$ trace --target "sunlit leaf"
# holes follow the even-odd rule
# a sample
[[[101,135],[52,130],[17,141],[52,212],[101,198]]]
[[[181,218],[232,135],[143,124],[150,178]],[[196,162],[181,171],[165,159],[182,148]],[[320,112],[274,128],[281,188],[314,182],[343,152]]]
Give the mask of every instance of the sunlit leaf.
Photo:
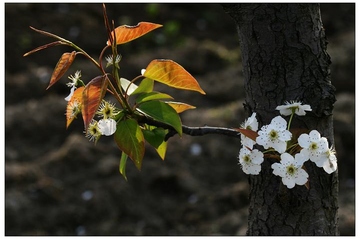
[[[93,118],[106,92],[107,86],[108,81],[107,83],[105,76],[98,76],[93,79],[85,86],[82,97],[82,114],[84,122],[85,129],[86,129]]]
[[[161,158],[163,161],[165,158],[166,151],[167,147],[167,142],[165,141],[164,140],[167,133],[167,130],[166,130],[162,128],[153,127],[153,129],[152,130],[144,129],[143,131],[145,139],[150,145],[154,147],[158,154]]]
[[[162,59],[158,59],[152,61],[147,67],[145,72],[144,72],[143,76],[154,80],[175,88],[196,91],[205,94],[205,93],[200,86],[195,78],[180,65],[172,60]]]
[[[144,102],[153,100],[170,99],[174,99],[169,95],[164,93],[156,92],[151,92],[147,93],[143,93],[138,96],[135,101],[139,104]]]
[[[52,74],[49,85],[48,86],[46,89],[48,89],[60,79],[65,73],[69,68],[75,59],[76,53],[74,50],[73,52],[69,53],[64,53],[59,60]]]
[[[114,31],[115,31],[116,40],[116,44],[123,44],[129,42],[142,36],[157,28],[162,27],[162,25],[148,22],[141,22],[134,26],[123,25],[116,28],[111,34],[114,36]],[[110,46],[111,42],[108,40],[106,45]]]
[[[236,130],[247,137],[255,141],[256,141],[256,137],[258,136],[258,133],[252,130],[248,129],[236,128],[238,129],[234,129]]]
[[[156,148],[155,149],[160,157],[161,157],[162,160],[166,159],[165,158],[167,147],[167,141],[164,141]]]
[[[185,103],[177,102],[172,102],[166,101],[166,103],[172,107],[173,108],[174,108],[177,113],[180,113],[186,111],[186,110],[195,109],[196,107]]]
[[[144,136],[146,141],[151,145],[156,148],[162,143],[165,137],[166,133],[165,129],[161,128],[153,127],[155,128],[151,130],[145,129],[143,131]]]
[[[81,112],[82,98],[84,88],[83,86],[78,88],[77,88],[71,98],[67,105],[66,112],[66,128],[68,128],[71,123],[76,117],[79,112]]]
[[[123,176],[126,181],[127,181],[126,170],[126,166],[128,155],[123,152],[122,152],[120,161],[119,166],[119,171],[122,176]]]
[[[144,155],[145,149],[145,143],[143,134],[140,127],[137,122],[133,119],[126,119],[118,123],[116,133],[115,131],[114,137],[115,141],[120,149],[127,154],[134,163],[136,167],[140,170],[141,169],[142,161]]]
[[[171,107],[167,104],[163,102],[159,101],[149,101],[143,103],[139,105],[138,110],[143,113],[151,117],[155,120],[166,124],[171,126],[178,132],[181,137],[182,133],[182,124],[179,116],[177,112]]]
[[[138,87],[135,91],[133,91],[131,95],[147,92],[152,92],[153,90],[154,84],[154,80],[147,78],[146,78],[142,80]]]
[[[138,86],[130,81],[124,78],[120,78],[120,82],[121,86],[124,91],[127,91],[127,94],[130,95],[138,88]]]

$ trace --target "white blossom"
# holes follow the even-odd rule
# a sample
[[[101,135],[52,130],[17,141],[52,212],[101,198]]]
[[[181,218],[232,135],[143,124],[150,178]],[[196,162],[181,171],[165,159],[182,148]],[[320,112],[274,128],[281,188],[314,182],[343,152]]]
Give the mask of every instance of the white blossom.
[[[239,164],[241,164],[242,168],[243,171],[247,174],[258,175],[261,170],[261,164],[264,160],[263,153],[256,149],[251,151],[245,147],[240,150],[239,157]]]
[[[298,139],[298,141],[299,145],[303,148],[300,153],[304,155],[307,159],[309,159],[315,163],[318,167],[323,167],[323,166],[326,160],[327,162],[328,157],[325,153],[328,149],[328,142],[326,138],[325,137],[321,137],[320,133],[316,130],[312,130],[309,134],[301,134]]]
[[[256,142],[261,145],[266,149],[273,147],[271,148],[273,148],[280,153],[284,153],[286,150],[287,145],[287,141],[291,139],[292,135],[291,132],[286,129],[287,125],[287,121],[280,116],[276,116],[278,117],[273,118],[270,124],[268,125],[263,126],[259,132],[258,131],[259,136],[256,138]]]
[[[324,163],[323,165],[323,169],[329,174],[330,174],[337,170],[337,158],[335,154],[336,153],[333,147],[330,148],[329,147],[325,153],[327,157],[327,159]]]
[[[307,182],[308,176],[307,172],[303,169],[302,168],[303,163],[306,161],[304,157],[300,154],[295,154],[295,158],[291,155],[288,153],[282,153],[280,157],[281,157],[281,159],[280,163],[275,163],[270,166],[273,170],[273,174],[281,177],[282,179],[283,184],[287,186],[290,190],[292,188],[296,185],[295,184],[299,185],[303,185]]]
[[[306,112],[304,111],[312,111],[311,106],[309,105],[302,105],[302,103],[301,102],[291,101],[289,102],[285,102],[285,105],[281,105],[277,107],[276,106],[276,110],[279,110],[281,115],[288,116],[294,113],[300,116],[302,116],[306,115]]]
[[[255,133],[258,129],[258,122],[256,118],[256,113],[253,113],[241,126],[241,128],[255,131]],[[247,147],[251,149],[253,148],[253,146],[256,142],[250,138],[246,136],[243,134],[241,134],[241,143],[242,145]]]

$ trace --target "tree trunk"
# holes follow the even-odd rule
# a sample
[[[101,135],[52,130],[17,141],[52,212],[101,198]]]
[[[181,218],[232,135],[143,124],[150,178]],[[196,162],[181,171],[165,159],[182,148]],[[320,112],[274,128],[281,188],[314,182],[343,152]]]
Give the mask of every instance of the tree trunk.
[[[320,4],[223,4],[224,9],[234,20],[237,26],[240,42],[246,94],[245,108],[249,116],[256,111],[260,126],[269,124],[272,118],[280,113],[274,109],[279,105],[283,105],[284,101],[297,100],[310,105],[313,110],[304,117],[293,119],[292,128],[305,128],[311,130],[315,129],[328,139],[330,147],[334,142],[333,136],[332,113],[333,105],[335,101],[335,90],[330,81],[330,58],[326,51],[327,44],[320,14]],[[338,235],[338,181],[337,172],[328,175],[322,168],[318,168],[313,162],[307,161],[305,166],[309,176],[310,189],[303,186],[296,186],[292,189],[287,189],[281,182],[281,178],[272,174],[271,164],[275,160],[265,159],[260,174],[249,177],[250,189],[250,198],[248,226],[247,235]]]

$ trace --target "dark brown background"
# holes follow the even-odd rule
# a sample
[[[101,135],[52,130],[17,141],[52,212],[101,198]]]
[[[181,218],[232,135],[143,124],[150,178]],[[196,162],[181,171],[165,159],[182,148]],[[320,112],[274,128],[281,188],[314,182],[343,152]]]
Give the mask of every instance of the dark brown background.
[[[167,157],[163,163],[152,148],[147,148],[142,170],[138,172],[130,161],[127,166],[128,183],[123,179],[118,171],[120,152],[110,137],[103,137],[96,146],[84,137],[81,118],[77,120],[66,131],[64,114],[66,104],[64,100],[69,90],[64,83],[68,82],[65,76],[52,88],[45,91],[54,66],[63,52],[72,50],[62,46],[44,50],[23,59],[24,52],[54,40],[29,30],[28,25],[54,33],[72,41],[97,58],[106,41],[101,4],[5,4],[5,235],[245,235],[247,226],[248,186],[246,176],[238,166],[239,140],[222,136],[216,136],[172,138],[169,142]],[[116,25],[134,25],[142,20],[161,24],[165,26],[135,41],[119,47],[119,51],[122,55],[121,73],[124,78],[133,79],[153,58],[169,58],[179,63],[195,76],[207,95],[184,91],[175,91],[158,83],[157,88],[174,96],[176,100],[196,105],[197,109],[182,114],[184,124],[192,126],[210,125],[214,126],[237,127],[246,117],[242,108],[244,91],[242,78],[240,53],[235,25],[218,4],[107,4],[109,18],[114,20]],[[355,181],[355,67],[354,62],[355,4],[321,4],[323,22],[329,40],[328,51],[332,58],[332,80],[337,89],[337,101],[334,111],[335,135],[340,177],[339,202],[340,231],[342,235],[355,235],[355,201],[354,197]],[[97,75],[96,69],[83,57],[78,56],[68,74],[81,69],[85,82]]]

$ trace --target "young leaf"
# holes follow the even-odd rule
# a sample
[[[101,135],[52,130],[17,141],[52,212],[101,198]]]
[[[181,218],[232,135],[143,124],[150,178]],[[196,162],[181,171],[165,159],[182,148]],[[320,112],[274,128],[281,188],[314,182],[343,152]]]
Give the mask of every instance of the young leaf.
[[[57,42],[52,42],[38,47],[24,54],[23,57],[25,57],[31,54],[36,52],[50,47],[60,45],[64,43],[60,41],[55,41]]]
[[[113,31],[111,33],[112,36],[114,36],[114,31],[115,31],[116,40],[116,44],[123,44],[131,41],[140,37],[157,28],[162,27],[162,25],[148,22],[141,22],[134,26],[123,25],[118,27]],[[106,44],[110,47],[111,43],[110,40],[108,40]]]
[[[154,80],[147,78],[146,78],[142,80],[137,89],[132,92],[131,95],[142,93],[148,92],[152,92],[153,91],[154,81]]]
[[[196,91],[205,94],[205,93],[201,88],[195,78],[180,65],[172,60],[162,59],[158,59],[152,61],[147,67],[143,75],[144,76],[167,85],[175,88]]]
[[[76,55],[76,51],[74,51],[70,53],[64,53],[59,60],[52,74],[49,85],[48,86],[46,89],[48,89],[60,79],[70,67],[74,60]]]
[[[160,157],[161,157],[162,160],[166,159],[165,158],[167,147],[167,141],[164,141],[156,148],[155,149]]]
[[[126,165],[128,156],[123,152],[122,152],[120,161],[119,166],[119,171],[120,173],[125,179],[127,182],[126,169]]]
[[[194,109],[197,107],[184,103],[178,102],[174,102],[166,101],[167,104],[174,108],[177,113],[180,113],[190,109]]]
[[[151,92],[147,93],[143,93],[138,96],[135,101],[139,104],[148,101],[153,100],[170,99],[174,99],[169,95],[164,93],[156,92]]]
[[[248,129],[237,128],[234,130],[236,130],[242,134],[243,134],[247,137],[255,141],[256,141],[256,139],[258,135],[258,133],[252,130]]]
[[[107,83],[106,79],[104,75],[100,76],[98,76],[91,80],[85,87],[82,96],[82,114],[84,122],[85,129],[86,129],[93,118],[106,92],[107,87]]]
[[[133,119],[126,119],[118,123],[116,133],[115,131],[114,137],[115,141],[120,149],[127,155],[128,155],[135,165],[139,170],[141,169],[142,161],[144,155],[145,149],[144,143],[145,143],[143,134],[140,127],[137,122]]]
[[[152,146],[156,148],[160,146],[160,145],[164,140],[166,134],[166,130],[160,127],[153,127],[153,129],[152,130],[144,129],[143,130],[144,137],[147,142]]]
[[[81,110],[82,100],[82,96],[84,88],[84,86],[78,88],[74,91],[73,95],[67,105],[66,114],[66,128],[68,128],[71,123],[76,117],[77,113]]]
[[[150,145],[154,147],[158,154],[161,158],[163,161],[165,158],[165,156],[167,147],[167,143],[168,142],[164,141],[165,135],[166,137],[167,130],[166,130],[162,128],[155,128],[151,130],[144,129],[143,131],[145,139]]]
[[[171,107],[167,104],[163,102],[159,101],[148,101],[148,102],[141,103],[137,109],[138,110],[143,113],[151,117],[155,120],[166,124],[171,126],[178,132],[181,137],[182,133],[182,124],[179,116],[177,112]]]

